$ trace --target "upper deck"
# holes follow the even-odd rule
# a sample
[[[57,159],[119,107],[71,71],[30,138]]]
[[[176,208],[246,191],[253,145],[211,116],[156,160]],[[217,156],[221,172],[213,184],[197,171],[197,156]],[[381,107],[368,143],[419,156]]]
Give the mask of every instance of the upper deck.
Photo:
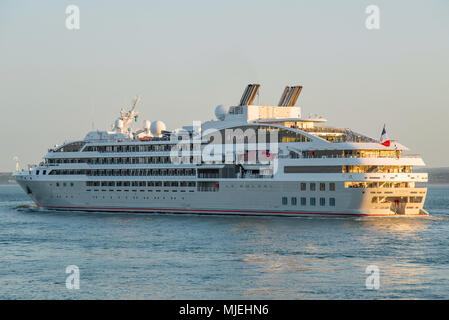
[[[286,87],[277,105],[253,105],[258,96],[259,85],[251,84],[245,90],[239,104],[228,109],[220,105],[215,110],[216,120],[192,123],[193,125],[170,131],[166,129],[165,124],[160,121],[144,121],[142,129],[133,129],[132,125],[137,122],[138,114],[135,110],[138,100],[137,98],[129,111],[122,110],[111,131],[90,131],[83,140],[72,141],[53,148],[45,155],[43,164],[53,166],[84,168],[88,166],[103,167],[137,165],[172,165],[171,157],[173,152],[181,144],[188,147],[186,155],[190,159],[200,157],[196,164],[216,163],[230,163],[227,157],[229,152],[228,146],[232,144],[233,164],[248,163],[253,159],[258,164],[259,156],[253,157],[254,148],[262,144],[267,144],[262,151],[268,152],[285,165],[324,166],[377,166],[381,167],[396,166],[400,168],[411,166],[423,166],[424,162],[419,155],[405,155],[406,147],[394,140],[389,146],[382,145],[378,140],[345,128],[336,128],[325,124],[327,120],[317,115],[313,117],[303,118],[301,114],[301,108],[295,105],[302,88],[301,86]],[[202,159],[204,151],[213,149],[214,161]],[[276,140],[268,140],[275,131]],[[216,141],[217,133],[221,135],[222,140]]]

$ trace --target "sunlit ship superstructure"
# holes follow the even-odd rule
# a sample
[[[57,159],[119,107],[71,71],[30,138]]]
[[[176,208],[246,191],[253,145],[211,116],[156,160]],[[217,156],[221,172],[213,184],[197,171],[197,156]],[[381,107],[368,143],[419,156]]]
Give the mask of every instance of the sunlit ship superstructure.
[[[177,130],[167,130],[163,121],[144,121],[141,129],[135,130],[131,128],[138,120],[136,109],[137,99],[129,111],[122,110],[111,131],[92,131],[82,140],[68,142],[50,149],[40,164],[14,173],[16,180],[38,207],[49,210],[69,210],[119,212],[137,212],[246,215],[284,215],[288,216],[323,215],[397,216],[402,215],[428,215],[423,208],[427,189],[418,185],[427,181],[427,173],[413,173],[414,166],[425,166],[421,156],[406,154],[407,148],[396,141],[387,146],[374,139],[347,129],[341,129],[325,125],[326,121],[323,117],[302,117],[300,108],[295,105],[301,91],[301,86],[286,87],[277,105],[263,106],[253,104],[260,86],[251,83],[245,90],[239,104],[228,108],[220,105],[214,110],[217,120],[195,123]]]

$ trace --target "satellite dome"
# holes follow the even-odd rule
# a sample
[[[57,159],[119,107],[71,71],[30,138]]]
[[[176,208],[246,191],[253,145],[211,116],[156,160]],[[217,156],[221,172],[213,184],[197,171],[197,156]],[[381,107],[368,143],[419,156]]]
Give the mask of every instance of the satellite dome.
[[[161,136],[162,132],[162,131],[166,130],[166,126],[164,123],[164,122],[158,120],[151,123],[150,130],[153,136],[157,136],[157,137]]]
[[[215,109],[215,115],[217,118],[218,119],[222,121],[224,120],[228,110],[227,109],[226,107],[220,104]]]

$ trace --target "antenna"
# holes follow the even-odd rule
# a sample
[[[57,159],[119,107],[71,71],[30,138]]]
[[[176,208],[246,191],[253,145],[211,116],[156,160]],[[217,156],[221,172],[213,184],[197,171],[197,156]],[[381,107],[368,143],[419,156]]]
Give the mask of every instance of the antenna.
[[[16,171],[20,171],[19,160],[18,156],[14,156],[13,159],[16,163],[15,170]]]
[[[132,112],[135,108],[137,104],[140,100],[141,99],[139,95],[137,95],[134,100],[133,106],[132,106],[131,110]]]
[[[134,100],[133,104],[130,110],[126,113],[125,117],[128,122],[135,114],[134,113],[134,109],[135,109],[137,105],[140,100],[140,96],[137,95]]]

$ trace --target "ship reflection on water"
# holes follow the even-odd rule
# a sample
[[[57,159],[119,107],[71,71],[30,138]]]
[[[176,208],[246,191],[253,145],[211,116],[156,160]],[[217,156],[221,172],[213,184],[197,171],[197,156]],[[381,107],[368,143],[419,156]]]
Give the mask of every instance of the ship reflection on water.
[[[261,219],[240,221],[231,231],[246,235],[241,246],[247,248],[259,248],[257,251],[246,249],[239,261],[243,280],[241,286],[246,287],[244,297],[249,298],[260,298],[268,296],[275,299],[325,298],[331,295],[339,298],[352,299],[390,298],[397,299],[408,297],[413,298],[430,283],[435,276],[427,265],[439,249],[429,250],[427,235],[434,222],[433,218],[381,218],[303,219]],[[379,267],[381,277],[379,290],[367,290],[365,286],[366,275],[365,270],[370,264]]]

